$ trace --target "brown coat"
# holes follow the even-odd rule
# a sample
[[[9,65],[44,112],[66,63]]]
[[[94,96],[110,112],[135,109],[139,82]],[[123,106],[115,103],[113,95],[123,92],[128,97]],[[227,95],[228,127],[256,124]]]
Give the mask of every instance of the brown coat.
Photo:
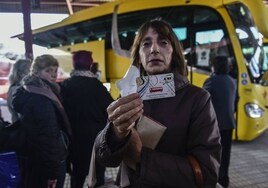
[[[186,157],[189,154],[193,155],[199,162],[203,173],[205,184],[203,187],[215,187],[217,182],[221,152],[220,137],[216,117],[211,101],[209,93],[202,89],[189,84],[186,78],[180,78],[176,80],[176,96],[171,98],[148,100],[144,101],[144,114],[154,119],[167,127],[166,131],[162,137],[155,150],[143,147],[141,155],[141,161],[137,168],[137,172],[128,168],[128,175],[130,182],[130,187],[136,188],[137,187],[162,187],[187,188],[196,187],[193,171]],[[119,165],[122,159],[124,150],[128,144],[128,142],[122,144],[120,148],[116,150],[118,143],[113,140],[110,133],[112,130],[108,124],[105,129],[100,133],[96,140],[96,158],[106,166],[114,167]]]

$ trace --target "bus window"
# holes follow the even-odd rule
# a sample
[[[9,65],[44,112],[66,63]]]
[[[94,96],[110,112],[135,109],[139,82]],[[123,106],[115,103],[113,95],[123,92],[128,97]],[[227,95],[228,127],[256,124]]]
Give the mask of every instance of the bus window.
[[[105,35],[104,39],[105,41],[105,48],[108,49],[112,48],[111,41],[111,32],[107,32]]]
[[[219,20],[219,16],[215,12],[210,9],[204,8],[197,8],[199,9],[195,9],[194,14],[194,18],[193,23],[196,24],[204,24],[214,22],[218,20]]]
[[[264,62],[262,68],[263,71],[267,71],[268,69],[268,42],[266,41],[265,40],[263,44],[264,52]]]
[[[201,68],[205,70],[210,70],[209,63],[210,58],[211,58],[216,55],[215,51],[216,47],[220,46],[215,44],[221,43],[220,42],[224,35],[224,33],[222,29],[215,29],[217,30],[213,30],[196,32],[195,41],[196,45],[197,43],[195,54],[196,52],[196,66]],[[214,51],[214,55],[213,53]]]
[[[213,30],[202,32],[197,32],[196,35],[196,43],[201,44],[206,44],[208,43],[219,42],[221,38],[222,39],[224,34],[222,29],[216,29],[218,30]]]
[[[131,47],[133,43],[135,36],[135,32],[127,31],[129,32],[124,32],[120,34],[119,33],[120,44],[122,49],[130,50]]]
[[[210,59],[214,58],[216,56],[224,56],[228,57],[230,64],[231,69],[230,74],[232,77],[237,78],[237,67],[234,56],[232,55],[231,46],[228,38],[223,29],[212,29],[214,30],[197,31],[195,34],[195,45],[196,43],[195,52],[195,60],[194,64],[190,65],[197,68],[196,70],[207,71],[211,72],[210,65]]]
[[[187,33],[187,28],[185,27],[181,27],[183,28],[173,28],[174,31],[176,35],[180,40],[181,41],[185,40],[187,36],[186,37]]]
[[[262,85],[267,86],[268,86],[268,40],[265,38],[263,38],[263,44],[264,58],[264,62],[262,68],[261,66],[262,74],[261,81],[260,81]]]
[[[261,38],[257,28],[256,27],[252,19],[248,8],[242,4],[241,3],[237,3],[235,4],[227,5],[227,9],[232,18],[239,41],[242,48],[242,54],[243,52],[245,62],[248,70],[249,76],[252,82],[254,83],[261,84],[261,78],[263,73],[262,68],[265,63],[265,55],[263,50],[262,49]]]

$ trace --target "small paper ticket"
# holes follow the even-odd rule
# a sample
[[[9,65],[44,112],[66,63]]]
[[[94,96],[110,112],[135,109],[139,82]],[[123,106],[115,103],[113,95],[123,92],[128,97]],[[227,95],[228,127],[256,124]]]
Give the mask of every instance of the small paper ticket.
[[[136,81],[137,81],[138,90],[137,88],[137,90],[143,100],[148,100],[162,98],[174,97],[175,96],[175,92],[174,77],[173,73],[166,73],[168,74],[149,75],[151,76],[138,77]]]
[[[123,79],[117,81],[116,84],[118,88],[120,91],[120,95],[123,97],[131,94],[137,92],[137,85],[136,80],[140,75],[139,71],[136,66],[131,65],[127,72],[123,78]]]

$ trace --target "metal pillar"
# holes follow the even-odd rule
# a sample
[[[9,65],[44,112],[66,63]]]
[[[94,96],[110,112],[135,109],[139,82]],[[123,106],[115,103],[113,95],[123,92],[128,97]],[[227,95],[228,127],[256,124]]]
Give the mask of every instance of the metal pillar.
[[[71,1],[73,0],[66,0],[67,6],[69,11],[69,15],[72,15],[73,13],[73,11]]]
[[[22,8],[23,17],[24,29],[24,34],[25,50],[25,54],[26,58],[31,59],[33,59],[33,54],[32,41],[32,37],[31,20],[31,1],[29,0],[21,0]]]

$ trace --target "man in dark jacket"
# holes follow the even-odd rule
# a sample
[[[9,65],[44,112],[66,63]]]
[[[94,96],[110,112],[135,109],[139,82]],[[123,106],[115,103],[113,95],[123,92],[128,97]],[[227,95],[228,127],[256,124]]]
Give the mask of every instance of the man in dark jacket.
[[[71,73],[71,77],[65,80],[61,85],[61,92],[64,106],[70,120],[73,132],[73,141],[71,145],[70,156],[70,160],[72,165],[71,180],[71,188],[82,188],[84,184],[86,176],[88,173],[90,163],[92,148],[94,144],[94,141],[99,131],[105,127],[107,120],[107,114],[106,109],[113,100],[110,94],[102,83],[97,79],[95,74],[90,71],[93,61],[91,52],[82,50],[73,53],[73,67],[74,69]],[[97,186],[104,184],[105,167],[97,164]]]
[[[229,187],[229,178],[228,171],[229,167],[231,150],[232,136],[232,132],[236,125],[234,117],[235,108],[237,99],[237,85],[236,81],[232,77],[228,75],[229,69],[229,65],[228,60],[226,56],[217,56],[211,60],[212,71],[212,75],[205,82],[203,88],[207,90],[211,95],[213,105],[216,112],[219,127],[220,131],[222,148],[222,156],[219,177],[219,183],[224,187]]]

